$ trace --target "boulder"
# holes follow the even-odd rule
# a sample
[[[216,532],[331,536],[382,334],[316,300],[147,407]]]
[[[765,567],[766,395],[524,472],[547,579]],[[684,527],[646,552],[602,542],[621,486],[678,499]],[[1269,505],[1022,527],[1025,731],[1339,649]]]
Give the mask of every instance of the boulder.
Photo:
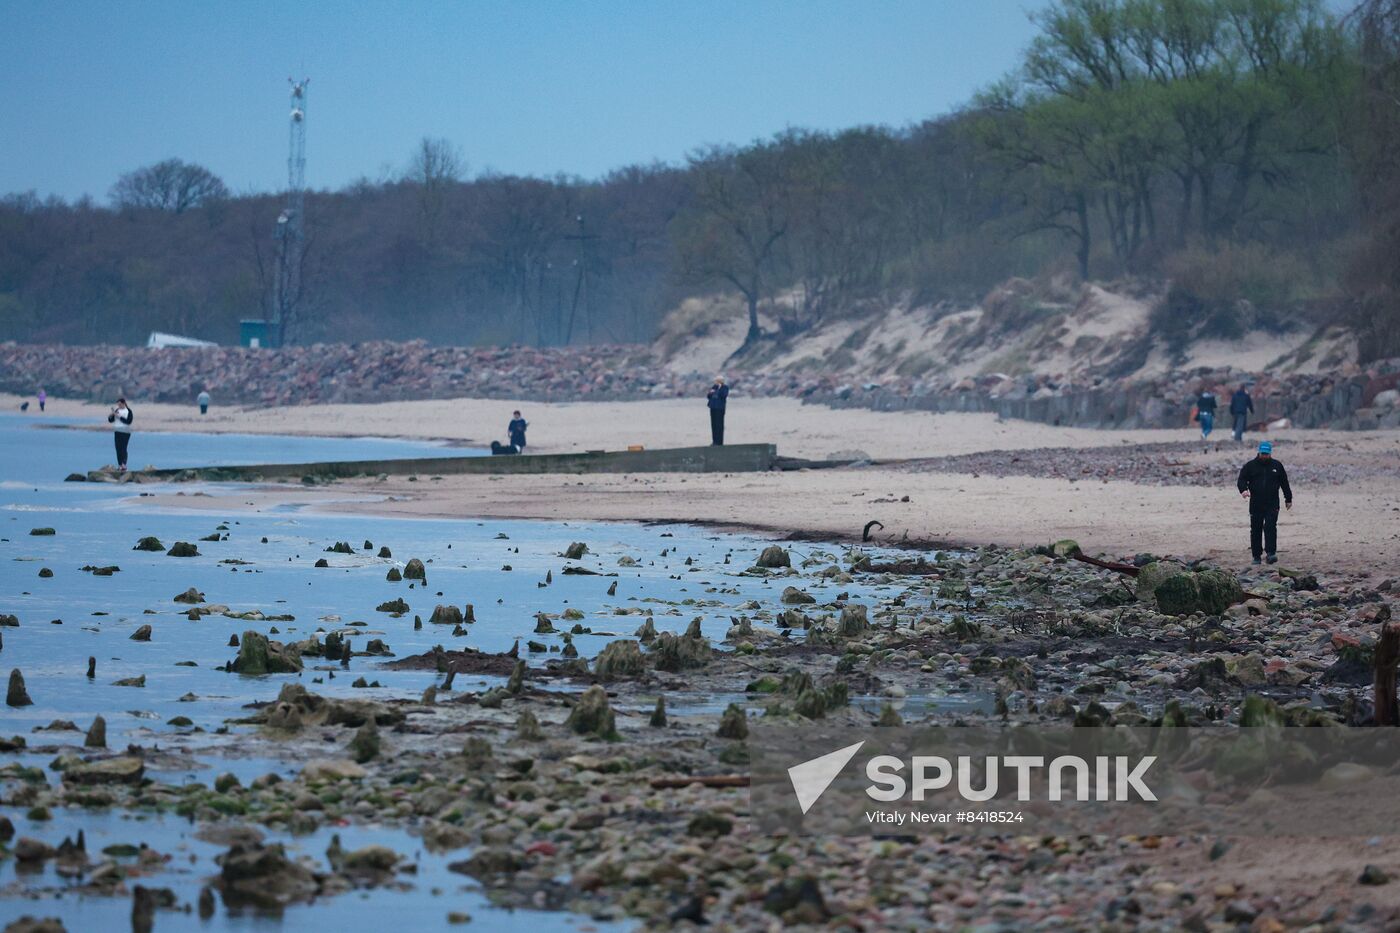
[[[309,783],[363,778],[366,774],[365,769],[355,762],[345,759],[313,759],[304,765],[301,774],[302,780]]]
[[[33,701],[28,694],[23,676],[20,670],[17,668],[12,670],[8,684],[6,704],[11,707],[20,707],[32,705]]]
[[[618,738],[615,723],[615,717],[609,705],[606,692],[600,685],[593,685],[584,692],[576,703],[565,723],[570,730],[581,735],[590,735],[606,739]]]
[[[429,623],[434,624],[461,625],[463,621],[463,615],[460,609],[453,605],[437,605],[430,616]]]
[[[799,605],[814,604],[818,601],[813,596],[793,586],[788,586],[782,591],[781,600],[784,604],[791,605]]]
[[[115,783],[130,784],[140,783],[144,775],[144,763],[141,758],[133,756],[123,756],[88,762],[74,763],[63,771],[63,782],[81,785],[91,785]]]
[[[721,738],[734,739],[745,739],[748,735],[747,716],[742,708],[736,704],[731,703],[726,708],[721,718],[716,734]]]
[[[572,542],[563,553],[563,557],[570,560],[579,560],[589,553],[589,548],[584,542]]]
[[[197,605],[204,602],[204,594],[195,587],[191,587],[184,592],[173,597],[173,602],[192,605]]]
[[[184,558],[201,556],[196,546],[188,542],[178,541],[171,546],[167,552],[167,556]]]
[[[424,564],[419,558],[412,558],[406,564],[402,572],[402,576],[407,579],[411,580],[426,581],[426,569]]]
[[[150,642],[152,633],[152,626],[149,624],[143,624],[136,629],[129,637],[130,640]]]
[[[239,653],[232,665],[233,672],[246,675],[259,675],[277,673],[298,673],[304,668],[301,659],[297,653],[290,651],[280,642],[270,641],[262,634],[252,630],[248,630],[243,633],[240,644]]]
[[[132,550],[156,552],[165,551],[165,547],[157,537],[151,536],[146,536],[139,539],[139,540]]]
[[[791,564],[790,556],[787,551],[778,545],[770,545],[764,549],[758,558],[755,566],[764,569],[774,569],[789,568]]]
[[[255,842],[236,844],[217,860],[221,866],[221,873],[216,883],[221,890],[226,906],[235,907],[247,906],[276,911],[292,903],[312,901],[320,890],[320,885],[314,873],[305,866],[288,858],[282,844],[265,844]]]
[[[356,763],[363,764],[373,759],[379,755],[381,748],[379,732],[374,720],[370,718],[357,731],[350,744],[349,749]]]
[[[84,747],[91,748],[106,748],[106,725],[104,717],[97,715],[85,736]]]
[[[1188,615],[1196,611],[1200,599],[1200,595],[1196,581],[1196,575],[1188,572],[1179,572],[1169,576],[1156,587],[1154,593],[1159,610],[1167,615]]]
[[[866,606],[855,604],[846,604],[842,609],[836,633],[842,637],[855,637],[868,631],[871,627],[868,618],[868,610]]]
[[[669,672],[676,672],[687,669],[703,667],[710,662],[712,651],[709,640],[702,637],[696,638],[681,636],[668,632],[662,632],[657,637],[651,647],[651,657],[653,665],[656,669]]]
[[[638,642],[632,640],[620,639],[607,644],[597,658],[594,665],[595,676],[605,681],[638,676],[645,672],[645,663]]]
[[[407,613],[411,607],[401,598],[383,602],[376,607],[376,611],[401,615]]]

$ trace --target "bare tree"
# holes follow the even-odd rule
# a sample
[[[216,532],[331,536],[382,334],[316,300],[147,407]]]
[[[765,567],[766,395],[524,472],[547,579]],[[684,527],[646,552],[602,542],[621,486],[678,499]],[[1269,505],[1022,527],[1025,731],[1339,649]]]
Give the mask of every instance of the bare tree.
[[[788,181],[772,146],[757,146],[746,150],[714,149],[692,159],[690,168],[696,179],[692,204],[679,220],[677,240],[684,278],[694,283],[721,281],[733,287],[744,297],[748,311],[748,331],[740,353],[763,337],[758,318],[759,303],[772,292],[779,257],[776,248],[789,229]]]
[[[432,245],[438,238],[440,223],[449,190],[460,182],[465,172],[465,164],[459,148],[446,139],[423,137],[411,158],[405,180],[418,186],[424,242]]]
[[[110,193],[111,200],[118,209],[144,209],[161,210],[178,214],[190,209],[226,199],[230,194],[223,181],[204,167],[176,159],[168,159],[153,165],[134,170],[121,176],[113,186]]]

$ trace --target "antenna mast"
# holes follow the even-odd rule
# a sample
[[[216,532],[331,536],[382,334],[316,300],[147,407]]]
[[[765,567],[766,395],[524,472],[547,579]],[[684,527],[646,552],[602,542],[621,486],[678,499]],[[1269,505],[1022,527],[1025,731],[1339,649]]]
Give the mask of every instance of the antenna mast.
[[[275,236],[279,243],[277,275],[274,286],[272,327],[277,343],[282,345],[295,324],[296,311],[302,295],[302,271],[305,243],[305,144],[308,77],[298,82],[289,77],[290,91],[288,180],[285,206],[277,219]]]

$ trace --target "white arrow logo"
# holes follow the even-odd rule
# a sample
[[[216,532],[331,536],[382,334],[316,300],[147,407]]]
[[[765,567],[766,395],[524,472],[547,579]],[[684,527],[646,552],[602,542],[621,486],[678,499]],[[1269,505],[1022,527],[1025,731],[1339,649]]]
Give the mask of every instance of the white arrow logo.
[[[788,772],[802,812],[805,815],[864,744],[865,740],[788,768]]]

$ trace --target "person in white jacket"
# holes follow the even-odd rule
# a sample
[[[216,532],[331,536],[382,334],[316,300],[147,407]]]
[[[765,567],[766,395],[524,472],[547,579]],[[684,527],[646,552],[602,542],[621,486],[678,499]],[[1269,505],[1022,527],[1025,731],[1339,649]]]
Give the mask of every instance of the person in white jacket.
[[[127,470],[128,449],[131,432],[131,426],[134,416],[132,411],[125,398],[119,398],[116,405],[110,410],[107,421],[113,425],[118,470],[123,471]]]

